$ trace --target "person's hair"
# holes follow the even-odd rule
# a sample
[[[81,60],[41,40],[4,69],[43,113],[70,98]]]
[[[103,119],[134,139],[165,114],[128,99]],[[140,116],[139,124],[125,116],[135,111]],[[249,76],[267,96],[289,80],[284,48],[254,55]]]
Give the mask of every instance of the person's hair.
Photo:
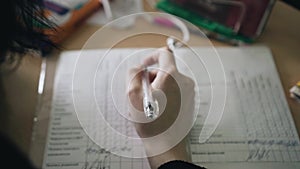
[[[54,25],[44,17],[42,12],[43,8],[43,0],[5,0],[1,2],[0,9],[0,21],[2,21],[2,28],[0,32],[0,64],[6,61],[6,53],[20,54],[21,56],[30,50],[38,50],[43,45],[54,45],[47,36],[42,33],[41,27],[51,27]]]
[[[299,10],[300,10],[300,1],[298,0],[283,0],[284,2],[293,7]]]

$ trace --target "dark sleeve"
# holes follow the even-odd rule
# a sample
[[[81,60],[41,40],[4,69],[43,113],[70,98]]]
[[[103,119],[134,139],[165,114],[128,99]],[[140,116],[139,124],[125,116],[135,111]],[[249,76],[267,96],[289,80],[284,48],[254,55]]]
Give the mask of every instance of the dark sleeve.
[[[173,168],[180,169],[207,169],[203,167],[201,167],[199,166],[188,162],[177,160],[173,160],[175,161],[170,161],[161,165],[158,169],[175,169]]]
[[[25,155],[19,150],[17,146],[12,143],[9,139],[0,133],[0,140],[1,158],[1,168],[8,168],[15,169],[13,168],[28,169],[35,169],[31,163]]]
[[[299,11],[300,9],[300,1],[298,0],[283,0],[284,2],[298,9]]]

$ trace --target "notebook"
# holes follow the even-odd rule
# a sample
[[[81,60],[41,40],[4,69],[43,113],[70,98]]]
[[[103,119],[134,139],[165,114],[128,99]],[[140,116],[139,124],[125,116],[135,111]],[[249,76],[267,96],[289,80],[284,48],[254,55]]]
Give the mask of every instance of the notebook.
[[[299,139],[270,50],[264,46],[253,46],[251,47],[219,47],[215,49],[210,47],[195,47],[191,50],[184,48],[176,50],[176,63],[180,72],[195,79],[198,87],[195,91],[199,96],[195,101],[199,106],[199,112],[189,136],[189,148],[192,161],[197,164],[209,168],[300,168],[300,145]],[[150,168],[146,158],[133,158],[143,153],[143,147],[140,142],[120,141],[118,136],[111,133],[111,128],[115,132],[132,137],[138,137],[132,124],[125,119],[126,113],[122,113],[126,106],[121,93],[125,92],[126,73],[128,69],[140,63],[143,58],[147,53],[149,49],[131,48],[109,50],[105,49],[76,51],[65,51],[61,53],[57,66],[54,84],[52,104],[48,133],[44,154],[43,168],[47,169],[54,168],[74,169],[78,168]],[[207,122],[211,108],[213,96],[222,96],[223,91],[216,90],[212,95],[213,86],[223,86],[226,90],[226,97],[224,111],[215,125],[211,127],[205,127],[212,132],[204,144],[199,142],[201,132]],[[100,123],[98,117],[94,112],[100,112],[105,121]],[[190,56],[196,53],[199,60],[194,60]],[[105,149],[98,145],[98,141],[106,145]],[[223,105],[217,105],[221,109]]]

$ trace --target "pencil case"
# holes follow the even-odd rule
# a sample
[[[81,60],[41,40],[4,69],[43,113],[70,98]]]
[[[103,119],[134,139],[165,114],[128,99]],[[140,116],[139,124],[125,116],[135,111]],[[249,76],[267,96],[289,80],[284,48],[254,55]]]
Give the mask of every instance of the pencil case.
[[[184,19],[192,23],[202,29],[205,34],[209,37],[234,44],[243,43],[251,43],[255,41],[262,33],[267,22],[269,15],[274,4],[276,0],[160,0],[156,5],[157,9],[159,9],[165,12],[175,15]]]

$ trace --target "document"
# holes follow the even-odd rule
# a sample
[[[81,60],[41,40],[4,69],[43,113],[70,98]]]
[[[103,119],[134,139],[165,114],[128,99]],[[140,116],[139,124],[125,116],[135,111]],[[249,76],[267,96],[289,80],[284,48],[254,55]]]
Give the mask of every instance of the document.
[[[300,152],[299,139],[282,87],[271,53],[266,47],[246,47],[244,48],[216,48],[219,52],[226,73],[227,97],[224,114],[222,119],[217,129],[205,144],[198,144],[199,131],[202,127],[201,122],[195,124],[191,136],[191,147],[192,161],[198,164],[201,164],[210,168],[286,168],[299,168]],[[216,164],[221,163],[221,165]]]
[[[216,48],[225,70],[226,84],[227,93],[223,115],[217,128],[205,143],[199,143],[199,137],[211,105],[211,85],[225,84],[220,81],[210,81],[205,65],[201,66],[189,59],[190,51],[184,48],[180,49],[176,52],[176,62],[180,72],[188,76],[193,76],[197,79],[199,87],[196,92],[200,95],[198,101],[200,106],[200,110],[189,136],[189,146],[191,158],[194,163],[210,168],[300,168],[300,144],[298,136],[270,50],[262,45],[256,47],[224,47]],[[47,140],[44,155],[43,168],[47,169],[54,168],[74,169],[78,168],[97,168],[101,169],[108,168],[150,168],[146,158],[128,158],[115,155],[121,153],[129,156],[135,153],[130,142],[118,143],[119,139],[112,135],[103,123],[93,123],[97,117],[90,113],[99,107],[103,115],[112,128],[123,134],[137,137],[134,127],[123,117],[129,114],[114,113],[126,107],[123,96],[115,100],[111,96],[110,91],[120,91],[116,93],[125,93],[125,76],[129,68],[141,63],[142,57],[136,57],[144,52],[137,53],[134,57],[134,52],[142,49],[113,49],[107,54],[106,49],[100,50],[66,51],[61,53],[58,63],[55,78],[51,112]],[[210,60],[211,49],[198,47],[194,50],[200,54],[201,60]],[[98,139],[110,145],[109,149],[97,145],[93,139]],[[94,97],[100,105],[94,105],[90,99],[89,90],[94,90]],[[139,150],[143,151],[142,144],[137,141],[134,146]],[[200,71],[196,74],[190,73],[196,65]],[[95,77],[90,88],[89,76]],[[99,63],[99,58],[104,55],[110,55],[102,59]],[[115,101],[121,106],[115,109]],[[80,114],[81,109],[85,110],[86,114]],[[83,103],[76,104],[77,100],[82,100]],[[122,147],[113,147],[117,144]],[[81,81],[80,85],[74,83]],[[115,72],[123,72],[123,75]],[[94,128],[98,130],[90,130]]]

